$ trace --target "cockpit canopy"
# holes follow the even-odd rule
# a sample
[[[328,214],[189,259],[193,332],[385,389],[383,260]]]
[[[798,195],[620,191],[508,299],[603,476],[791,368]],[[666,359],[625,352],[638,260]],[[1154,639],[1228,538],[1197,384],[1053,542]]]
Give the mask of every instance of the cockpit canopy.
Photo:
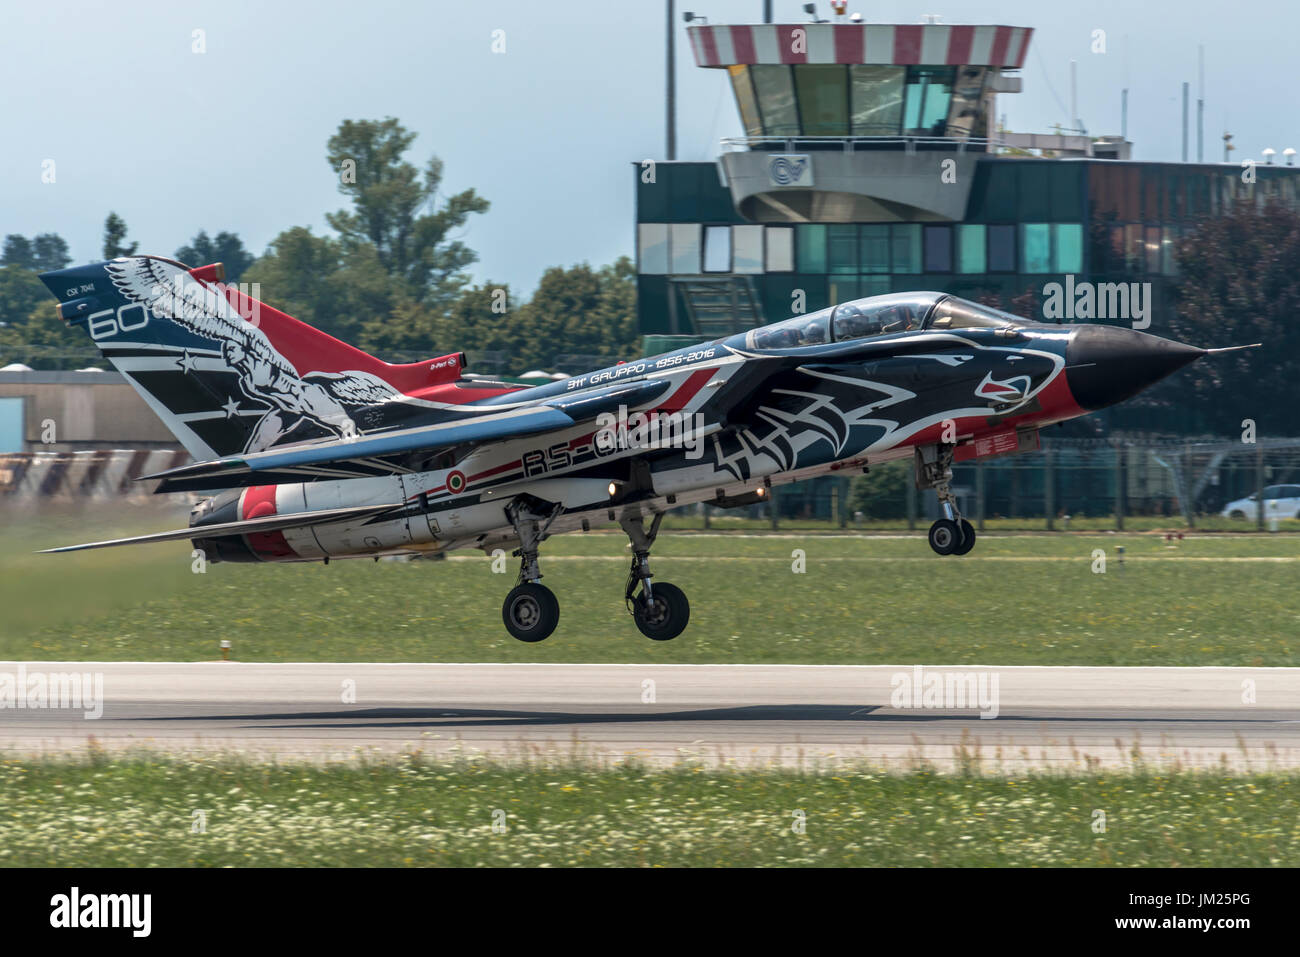
[[[910,292],[858,299],[805,315],[751,330],[746,334],[746,348],[761,350],[786,349],[881,336],[923,329],[944,330],[984,327],[1002,327],[1027,323],[1023,319],[999,310],[946,294],[933,292]]]

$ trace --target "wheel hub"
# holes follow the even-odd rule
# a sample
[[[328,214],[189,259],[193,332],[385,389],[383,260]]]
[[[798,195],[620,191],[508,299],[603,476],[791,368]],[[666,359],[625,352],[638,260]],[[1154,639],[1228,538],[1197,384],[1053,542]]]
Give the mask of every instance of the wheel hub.
[[[512,603],[510,613],[512,621],[519,629],[528,630],[536,625],[541,615],[540,604],[530,596],[521,596]]]
[[[643,603],[644,613],[643,617],[647,623],[657,626],[662,625],[667,619],[669,614],[668,603],[661,598],[655,598],[647,603]]]

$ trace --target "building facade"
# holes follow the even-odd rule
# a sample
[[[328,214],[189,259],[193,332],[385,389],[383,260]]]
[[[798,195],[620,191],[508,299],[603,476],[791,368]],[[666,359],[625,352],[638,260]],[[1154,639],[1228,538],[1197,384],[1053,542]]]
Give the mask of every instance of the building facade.
[[[177,450],[181,445],[120,373],[107,371],[0,371],[0,453],[81,451],[122,448]]]

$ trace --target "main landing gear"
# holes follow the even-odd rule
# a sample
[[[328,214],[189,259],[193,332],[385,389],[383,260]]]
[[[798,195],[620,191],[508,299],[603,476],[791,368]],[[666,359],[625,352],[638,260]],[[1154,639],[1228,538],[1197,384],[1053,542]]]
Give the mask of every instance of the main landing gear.
[[[522,495],[505,509],[521,545],[514,553],[521,561],[518,583],[506,596],[502,610],[503,623],[512,637],[525,642],[540,642],[552,634],[559,621],[559,603],[553,592],[540,583],[539,546],[562,508]],[[620,524],[632,544],[633,558],[625,593],[625,601],[638,629],[656,642],[670,640],[681,634],[688,624],[690,612],[688,600],[680,588],[668,582],[652,583],[648,556],[659,529],[663,513],[657,513],[647,531],[640,516],[621,519]]]
[[[522,558],[517,585],[506,596],[502,610],[503,621],[508,632],[517,639],[526,642],[539,642],[550,636],[559,622],[559,603],[553,592],[540,583],[541,575],[538,563],[538,547],[551,523],[561,510],[557,505],[548,513],[532,510],[527,502],[516,501],[507,506],[506,513],[519,538],[520,546],[513,554]]]
[[[625,601],[638,629],[651,640],[666,641],[679,636],[688,624],[690,611],[688,600],[681,589],[668,582],[653,583],[649,565],[649,553],[658,532],[663,513],[656,513],[647,533],[640,516],[621,519],[620,524],[632,544],[633,557],[625,592]],[[640,592],[635,591],[639,582]]]
[[[933,488],[946,516],[934,522],[930,528],[928,536],[930,546],[938,555],[965,555],[975,546],[976,533],[972,525],[961,516],[956,499],[950,487],[954,446],[945,444],[915,448],[916,485],[920,488]]]

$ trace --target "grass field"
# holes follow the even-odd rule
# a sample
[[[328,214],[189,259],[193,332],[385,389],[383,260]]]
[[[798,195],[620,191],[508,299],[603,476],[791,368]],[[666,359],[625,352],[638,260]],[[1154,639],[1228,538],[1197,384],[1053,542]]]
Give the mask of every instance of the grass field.
[[[1295,599],[1300,536],[1217,535],[1168,542],[1153,534],[987,534],[971,557],[942,559],[929,553],[923,535],[693,530],[665,534],[656,550],[655,573],[686,588],[693,598],[692,625],[676,642],[652,643],[637,632],[620,604],[628,554],[621,534],[558,536],[544,548],[543,568],[564,607],[559,631],[540,646],[515,643],[500,626],[499,605],[516,572],[513,558],[500,575],[480,553],[459,553],[440,561],[213,567],[195,575],[187,543],[56,556],[32,556],[36,547],[184,523],[121,512],[86,524],[76,517],[9,525],[0,536],[0,659],[202,660],[219,657],[218,641],[231,639],[236,659],[268,661],[493,661],[1300,665],[1300,612]],[[422,757],[307,765],[92,751],[91,757],[0,761],[0,866],[617,866],[1300,866],[1300,774],[1129,770],[1064,774],[758,770],[595,768],[580,761],[513,765]],[[1095,574],[1097,548],[1105,551],[1106,572]],[[806,570],[793,571],[798,549]]]
[[[516,767],[422,759],[326,766],[251,765],[232,757],[202,761],[139,755],[113,759],[0,762],[0,866],[541,866],[1300,866],[1300,776],[1290,774],[1228,775],[1186,772],[1000,777],[859,771],[813,774],[778,771],[706,771],[689,768],[652,772],[632,767],[598,770],[578,766]]]
[[[692,600],[692,624],[679,640],[654,644],[640,635],[621,605],[629,551],[621,534],[597,532],[556,537],[542,550],[545,581],[561,598],[562,618],[555,636],[535,646],[509,639],[500,622],[500,601],[513,582],[517,560],[507,558],[503,575],[479,552],[457,552],[444,561],[391,562],[351,561],[295,565],[214,565],[195,575],[187,542],[42,557],[32,548],[115,533],[111,520],[89,528],[70,521],[10,526],[0,540],[0,658],[17,659],[197,660],[217,658],[219,640],[231,639],[235,659],[254,661],[428,661],[941,663],[1300,666],[1300,538],[1287,535],[1195,537],[1168,544],[1161,536],[1132,534],[986,535],[966,558],[939,558],[918,535],[666,533],[655,547],[655,575],[685,587]],[[1096,549],[1106,552],[1106,572],[1094,573]],[[795,550],[805,553],[806,572],[793,572]],[[139,519],[118,518],[138,531]]]

